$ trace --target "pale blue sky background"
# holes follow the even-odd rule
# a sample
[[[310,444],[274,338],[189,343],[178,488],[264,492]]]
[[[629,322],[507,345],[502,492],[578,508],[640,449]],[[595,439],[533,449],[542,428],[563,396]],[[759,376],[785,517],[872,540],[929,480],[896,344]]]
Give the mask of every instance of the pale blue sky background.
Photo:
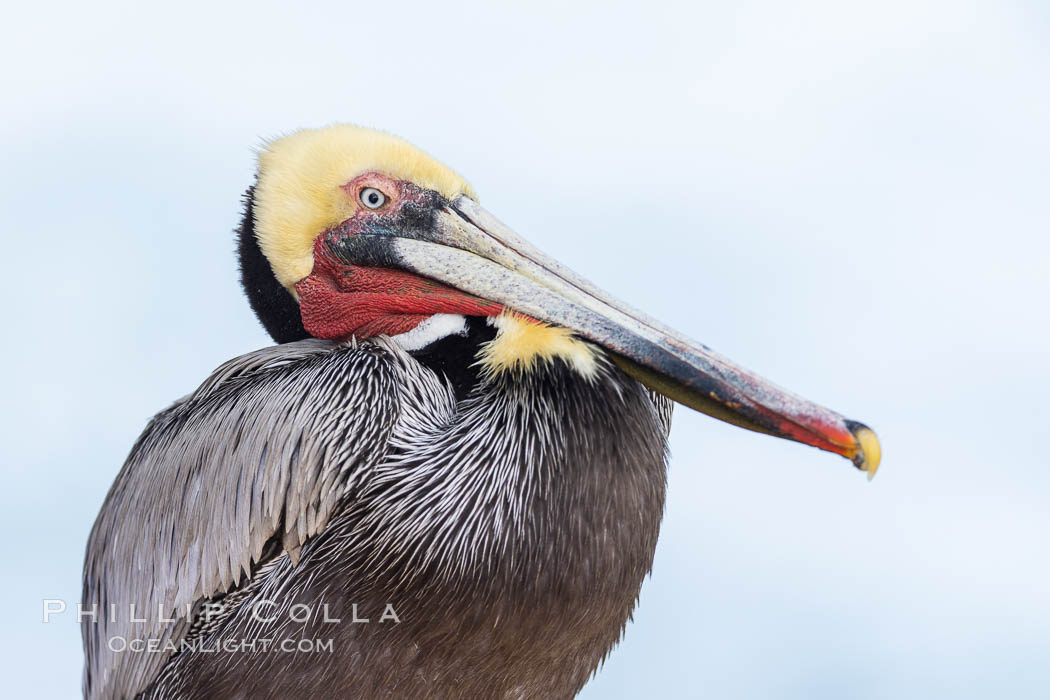
[[[673,432],[670,492],[661,544],[634,623],[584,698],[1042,698],[1050,690],[1050,368],[1050,11],[1045,3],[898,0],[830,2],[723,2],[654,6],[531,2],[503,10],[438,3],[166,3],[7,4],[0,32],[0,223],[6,265],[1,526],[7,537],[0,591],[6,624],[0,643],[7,697],[69,698],[79,693],[80,641],[74,622],[40,623],[41,598],[77,599],[83,543],[106,490],[145,420],[230,357],[268,343],[237,287],[232,237],[260,138],[338,120],[381,126],[410,139],[471,178],[486,206],[540,246],[612,292],[779,383],[877,428],[886,452],[880,476],[870,485],[843,460],[679,410]]]

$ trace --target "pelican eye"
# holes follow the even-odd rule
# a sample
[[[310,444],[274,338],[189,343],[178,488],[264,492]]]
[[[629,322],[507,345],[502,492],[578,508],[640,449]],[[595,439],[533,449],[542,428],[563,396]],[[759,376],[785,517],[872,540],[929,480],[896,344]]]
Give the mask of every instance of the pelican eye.
[[[372,187],[366,187],[361,190],[359,194],[359,199],[364,206],[371,209],[377,209],[383,206],[386,202],[387,198],[380,190]]]

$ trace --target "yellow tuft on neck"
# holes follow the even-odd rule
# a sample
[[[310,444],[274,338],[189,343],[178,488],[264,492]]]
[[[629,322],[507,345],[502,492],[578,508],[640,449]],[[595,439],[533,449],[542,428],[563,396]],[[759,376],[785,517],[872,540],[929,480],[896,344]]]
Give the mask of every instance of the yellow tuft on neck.
[[[595,378],[598,370],[599,355],[595,347],[577,338],[570,330],[530,319],[511,311],[506,311],[492,320],[497,330],[497,336],[483,346],[479,354],[478,364],[482,367],[482,373],[489,376],[496,376],[506,372],[526,372],[534,370],[540,363],[550,363],[556,358],[561,359],[587,379]]]
[[[313,271],[313,242],[320,233],[352,216],[357,205],[340,187],[364,172],[376,171],[395,179],[409,181],[422,188],[434,190],[450,199],[465,194],[476,199],[473,189],[462,177],[402,139],[386,133],[350,125],[335,125],[330,127],[303,130],[267,143],[258,156],[258,179],[254,194],[255,230],[259,244],[280,283],[294,293],[294,285]]]

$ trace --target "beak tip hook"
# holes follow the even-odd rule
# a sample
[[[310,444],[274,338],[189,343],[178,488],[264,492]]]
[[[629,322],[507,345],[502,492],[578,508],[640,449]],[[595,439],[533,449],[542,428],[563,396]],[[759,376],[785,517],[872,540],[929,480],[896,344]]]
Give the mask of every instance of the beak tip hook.
[[[847,426],[855,438],[857,445],[857,450],[853,458],[854,463],[857,468],[867,473],[869,482],[873,479],[881,462],[881,446],[878,438],[874,431],[862,423],[848,420]]]

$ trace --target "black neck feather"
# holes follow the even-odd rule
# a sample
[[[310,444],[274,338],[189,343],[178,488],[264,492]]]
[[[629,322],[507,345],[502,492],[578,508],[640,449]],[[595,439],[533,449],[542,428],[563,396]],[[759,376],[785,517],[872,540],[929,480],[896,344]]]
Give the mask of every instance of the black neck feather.
[[[254,230],[254,187],[250,187],[244,195],[245,208],[243,217],[237,232],[237,249],[241,274],[241,283],[252,309],[269,335],[279,344],[296,341],[310,337],[303,326],[298,304],[292,296],[277,280],[269,263],[260,249]]]
[[[413,357],[440,376],[445,375],[451,383],[458,401],[462,401],[479,382],[480,369],[477,365],[477,356],[482,344],[492,340],[496,334],[496,329],[482,317],[466,317],[467,334],[463,335],[451,335],[437,340],[421,349],[410,352]]]

